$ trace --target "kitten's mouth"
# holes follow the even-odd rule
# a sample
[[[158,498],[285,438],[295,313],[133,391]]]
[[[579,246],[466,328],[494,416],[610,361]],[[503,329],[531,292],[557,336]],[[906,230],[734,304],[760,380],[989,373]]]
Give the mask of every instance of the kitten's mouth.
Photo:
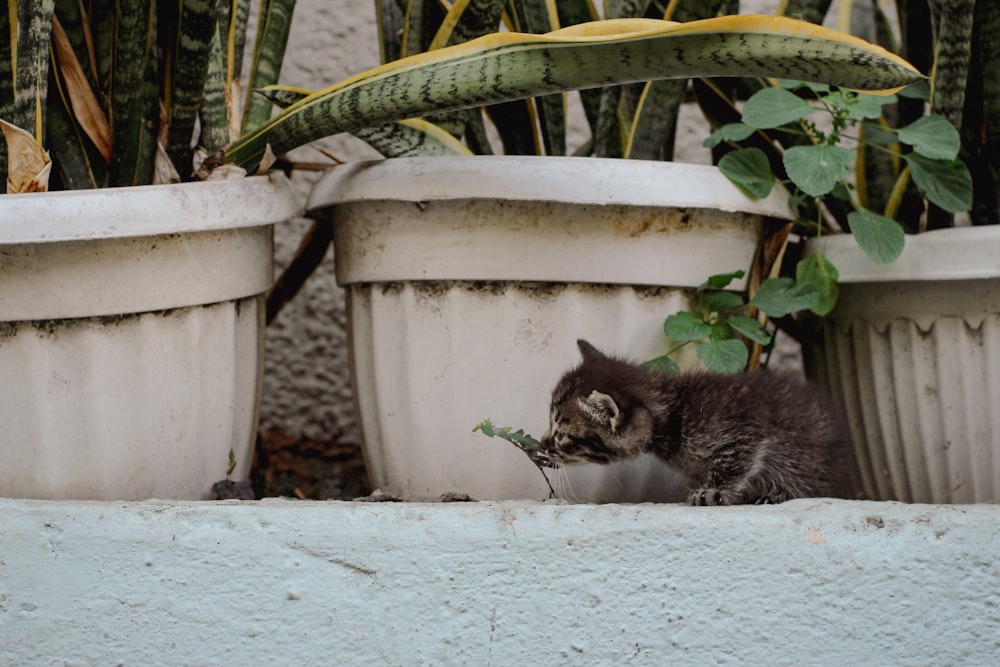
[[[541,454],[538,460],[540,466],[552,469],[557,469],[562,467],[562,463],[560,459],[554,455]]]

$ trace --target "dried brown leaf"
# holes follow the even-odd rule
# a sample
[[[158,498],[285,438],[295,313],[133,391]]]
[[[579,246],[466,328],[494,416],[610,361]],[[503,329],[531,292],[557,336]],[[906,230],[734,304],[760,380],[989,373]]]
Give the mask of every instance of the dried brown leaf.
[[[70,42],[57,17],[53,14],[52,33],[52,40],[59,66],[76,120],[87,135],[95,145],[107,163],[111,160],[113,143],[110,125],[86,77]]]
[[[7,193],[47,192],[48,182],[51,164],[48,152],[44,150],[30,133],[1,119],[0,126],[7,144],[8,162]]]

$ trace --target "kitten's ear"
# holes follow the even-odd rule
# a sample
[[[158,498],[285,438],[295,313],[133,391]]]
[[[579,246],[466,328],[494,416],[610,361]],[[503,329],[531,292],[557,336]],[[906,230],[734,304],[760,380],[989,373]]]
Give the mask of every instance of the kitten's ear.
[[[579,349],[585,361],[596,359],[603,358],[606,356],[588,342],[580,338],[577,342]]]
[[[593,420],[608,427],[612,433],[616,433],[625,417],[612,397],[594,389],[586,399],[578,398],[578,405],[585,414]]]

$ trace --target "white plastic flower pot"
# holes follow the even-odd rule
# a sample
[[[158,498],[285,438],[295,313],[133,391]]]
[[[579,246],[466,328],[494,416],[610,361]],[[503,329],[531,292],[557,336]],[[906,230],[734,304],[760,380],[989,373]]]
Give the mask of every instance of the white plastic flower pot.
[[[296,215],[300,210],[287,181],[278,175],[191,184],[0,196],[0,456],[0,496],[63,499],[205,499],[213,483],[226,477],[230,449],[236,456],[235,480],[247,477],[255,434],[262,371],[264,295],[273,280],[273,224]]]
[[[352,371],[368,472],[375,486],[409,500],[435,499],[446,492],[466,493],[477,499],[545,498],[549,492],[545,481],[524,454],[508,443],[472,431],[485,418],[538,436],[547,428],[550,392],[562,374],[580,360],[575,341],[582,337],[606,351],[645,360],[667,352],[661,324],[666,316],[689,306],[694,289],[712,273],[749,268],[766,216],[788,216],[787,204],[779,194],[762,202],[749,201],[714,168],[641,161],[558,158],[475,157],[398,159],[337,167],[316,184],[308,208],[333,207],[337,281],[347,288]],[[624,466],[570,466],[561,493],[585,501],[678,500],[684,496],[684,482],[650,457]]]
[[[983,503],[1000,497],[1000,337],[1000,226],[937,230],[909,237],[902,255],[894,264],[884,266],[873,263],[849,236],[824,237],[818,246],[840,270],[841,295],[836,311],[823,320],[820,340],[805,349],[812,371],[827,384],[849,427],[857,466],[856,490],[876,499],[894,499],[913,502]]]

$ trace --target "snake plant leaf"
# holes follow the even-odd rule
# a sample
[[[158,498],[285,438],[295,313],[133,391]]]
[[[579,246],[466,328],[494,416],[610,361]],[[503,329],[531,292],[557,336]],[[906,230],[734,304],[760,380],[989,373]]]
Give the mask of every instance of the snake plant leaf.
[[[266,0],[262,3],[261,20],[264,24],[258,29],[255,41],[248,85],[248,91],[277,83],[290,29],[295,0]],[[250,96],[244,111],[243,124],[243,132],[251,130],[266,121],[271,115],[271,105],[256,96]]]
[[[687,79],[650,80],[645,85],[629,124],[629,132],[624,148],[624,157],[634,159],[669,160],[673,159],[676,123],[688,86]],[[669,3],[663,17],[667,20],[683,22],[709,18],[718,14],[722,0],[675,0]]]
[[[607,20],[574,26],[543,35],[500,33],[403,59],[364,72],[299,101],[209,160],[210,166],[227,160],[254,173],[268,144],[276,155],[324,136],[437,111],[467,108],[537,95],[608,84],[696,76],[781,76],[806,80],[820,79],[838,86],[868,90],[895,90],[923,77],[902,59],[866,42],[816,26],[781,17],[729,16],[682,24],[644,19]]]
[[[874,122],[862,122],[858,127],[859,141],[856,149],[855,172],[855,188],[859,204],[867,209],[884,211],[893,191],[901,168],[900,147],[896,132],[891,130],[883,117]],[[879,150],[876,146],[888,146],[890,150]]]
[[[213,32],[208,66],[202,100],[199,110],[200,132],[199,142],[210,153],[241,135],[244,112],[241,81],[240,77],[249,11],[250,0],[234,0],[221,3],[219,17]]]
[[[504,155],[531,155],[540,154],[542,150],[542,144],[539,134],[536,130],[538,114],[532,100],[518,100],[510,102],[506,102],[490,105],[484,110],[492,122],[500,138]],[[546,152],[551,153],[550,145],[546,145]]]
[[[406,10],[404,20],[404,26],[400,40],[400,52],[403,57],[412,56],[427,52],[430,48],[431,43],[446,15],[446,10],[438,0],[406,0]]]
[[[446,15],[430,44],[428,50],[433,50],[467,42],[483,35],[493,33],[498,29],[503,12],[504,0],[457,0]]]
[[[813,23],[818,24],[822,23],[832,3],[832,0],[788,0],[784,3],[783,12],[785,16],[796,18]]]
[[[566,27],[599,20],[599,16],[592,0],[561,0],[555,2],[559,27]],[[600,104],[601,90],[597,89],[579,90],[580,102],[593,136],[593,131],[597,121],[597,115]]]
[[[149,1],[123,3],[114,26],[114,60],[110,68],[112,80],[110,88],[112,92],[110,118],[113,131],[114,152],[111,165],[110,186],[126,186],[147,184],[152,181],[156,141],[155,128],[159,126],[158,94],[155,58],[149,46],[157,41],[151,33],[154,24],[155,2]]]
[[[369,128],[362,128],[353,132],[354,136],[366,142],[385,157],[402,157],[458,155],[473,155],[470,149],[444,129],[423,119],[407,119]],[[286,108],[314,92],[300,87],[273,85],[255,92],[265,97],[280,108]]]
[[[557,13],[559,25],[565,27],[598,20],[599,16],[596,8],[592,0],[553,0]]]
[[[983,3],[976,4],[976,42],[979,46],[976,68],[979,76],[974,79],[981,85],[981,121],[977,125],[975,116],[971,115],[964,121],[967,127],[963,134],[978,136],[979,161],[973,168],[977,173],[976,202],[972,212],[973,224],[996,224],[1000,217],[1000,3]]]
[[[169,116],[169,141],[167,150],[175,167],[180,173],[185,174],[191,172],[192,139],[207,75],[212,42],[220,12],[220,0],[180,0],[175,43],[169,44],[171,64],[169,71],[173,74],[166,83],[165,107]],[[175,20],[171,16],[168,21]]]
[[[275,84],[254,90],[254,94],[262,96],[269,100],[273,104],[282,109],[286,108],[316,92],[309,89],[293,86],[279,85]]]
[[[566,151],[566,97],[564,92],[515,102],[505,102],[500,109],[487,109],[501,136],[506,154],[528,154],[540,152],[539,138],[533,136],[536,125],[541,136],[540,141],[547,155],[564,155]],[[508,3],[507,13],[517,32],[544,34],[558,29],[561,24],[558,4],[553,0],[519,0]],[[572,16],[587,12],[586,3],[569,2],[576,8],[567,8],[569,21],[561,25],[572,25],[581,22]],[[499,122],[501,116],[506,117],[504,122]]]
[[[395,60],[401,57],[401,37],[405,24],[405,13],[397,0],[375,0],[377,30],[379,38],[380,62],[384,64]]]
[[[450,8],[445,15],[427,50],[433,50],[464,43],[481,36],[495,32],[499,27],[503,11],[504,0],[458,0]],[[471,116],[471,110],[452,110],[428,116],[428,120],[451,133],[454,137],[459,138],[465,134],[467,125]]]
[[[447,131],[423,119],[408,119],[401,121],[385,124],[372,128],[363,128],[352,132],[355,136],[366,142],[385,157],[401,157],[463,155],[473,155],[472,151]]]
[[[948,0],[934,5],[939,12],[939,33],[935,44],[932,110],[945,118],[957,127],[961,126],[971,55],[973,50],[971,44],[976,0]]]

